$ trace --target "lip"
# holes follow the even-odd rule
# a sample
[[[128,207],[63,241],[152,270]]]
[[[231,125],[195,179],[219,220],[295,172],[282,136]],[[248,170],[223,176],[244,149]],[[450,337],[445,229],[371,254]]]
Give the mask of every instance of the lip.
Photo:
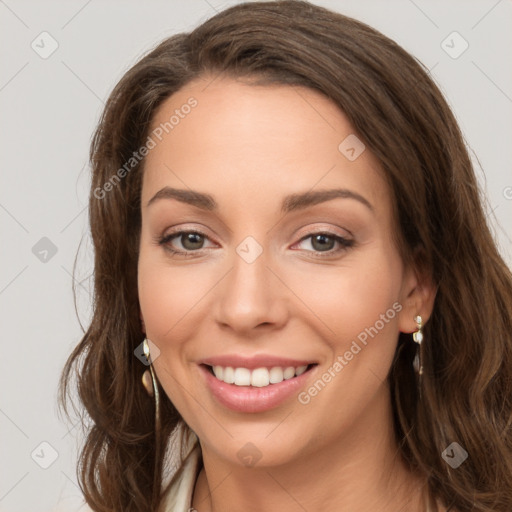
[[[294,367],[305,366],[317,363],[317,361],[305,360],[301,360],[263,354],[260,354],[249,357],[245,357],[237,354],[213,356],[197,362],[209,366],[217,366],[239,368],[239,367],[246,368],[251,370],[264,367],[269,368],[276,367]]]
[[[238,386],[234,384],[228,384],[216,378],[210,371],[206,363],[198,365],[200,372],[205,380],[206,385],[215,399],[223,406],[233,411],[244,413],[258,413],[267,411],[275,408],[282,404],[293,396],[296,396],[300,389],[304,387],[305,383],[316,370],[317,365],[309,367],[307,371],[300,375],[287,380],[261,388],[249,386]],[[272,366],[281,366],[280,362]],[[295,366],[295,362],[289,365],[290,366]],[[258,367],[264,367],[267,365],[263,364]],[[242,363],[237,367],[244,367]],[[301,366],[300,361],[296,366]],[[293,361],[284,359],[281,361]]]

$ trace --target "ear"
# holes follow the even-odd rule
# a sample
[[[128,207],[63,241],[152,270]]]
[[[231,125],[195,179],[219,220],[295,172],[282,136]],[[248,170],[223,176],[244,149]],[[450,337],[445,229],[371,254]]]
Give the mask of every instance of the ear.
[[[414,318],[418,315],[422,316],[422,324],[425,325],[432,314],[435,298],[437,291],[437,287],[433,282],[431,272],[424,267],[426,266],[421,264],[422,259],[420,253],[417,253],[414,262],[406,267],[402,283],[400,302],[402,305],[402,309],[399,314],[399,328],[400,332],[411,333],[418,329]]]

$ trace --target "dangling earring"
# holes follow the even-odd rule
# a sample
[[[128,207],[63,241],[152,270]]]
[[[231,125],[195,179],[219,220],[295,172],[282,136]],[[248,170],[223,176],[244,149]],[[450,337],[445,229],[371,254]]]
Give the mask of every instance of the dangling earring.
[[[413,362],[413,366],[416,373],[419,377],[421,383],[421,377],[423,373],[422,354],[421,345],[423,340],[422,325],[422,317],[418,314],[414,319],[417,325],[417,331],[413,333],[413,339],[418,345],[417,351]]]
[[[153,397],[154,395],[153,383],[152,382],[151,374],[150,370],[146,370],[143,374],[142,377],[142,383],[147,393],[150,397]]]
[[[143,349],[144,355],[149,364],[149,370],[145,371],[142,377],[142,383],[147,392],[149,396],[155,397],[155,423],[157,431],[159,430],[160,426],[160,397],[159,392],[158,385],[152,363],[149,343],[146,337],[143,342]]]

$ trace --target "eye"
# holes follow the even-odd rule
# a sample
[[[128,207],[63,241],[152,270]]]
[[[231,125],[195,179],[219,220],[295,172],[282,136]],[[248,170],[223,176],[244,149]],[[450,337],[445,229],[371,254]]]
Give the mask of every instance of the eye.
[[[302,249],[315,253],[327,253],[326,256],[330,256],[345,250],[354,245],[354,240],[350,240],[330,232],[320,232],[318,233],[313,233],[302,238],[297,245],[303,245]],[[323,254],[317,254],[316,257],[323,257]]]
[[[191,230],[185,231],[183,230],[168,234],[157,240],[160,245],[173,254],[185,257],[192,257],[200,254],[201,250],[213,247],[213,245],[205,248],[205,242],[210,240],[206,234],[196,230]],[[346,250],[354,245],[354,241],[329,232],[320,232],[310,234],[302,238],[296,245],[301,249],[311,253],[316,257],[327,257],[335,255]]]
[[[192,256],[191,252],[199,252],[200,250],[205,248],[204,245],[205,241],[210,239],[205,234],[194,230],[190,230],[186,231],[179,231],[166,235],[157,241],[159,244],[165,247],[165,249],[175,254],[179,254],[185,256]],[[177,242],[182,247],[175,247]]]

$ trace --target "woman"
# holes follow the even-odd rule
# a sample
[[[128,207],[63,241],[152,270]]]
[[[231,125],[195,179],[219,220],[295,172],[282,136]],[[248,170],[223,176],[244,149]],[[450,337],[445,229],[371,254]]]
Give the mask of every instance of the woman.
[[[81,455],[80,479],[87,502],[94,510],[145,511],[315,510],[444,511],[510,511],[512,507],[512,279],[487,227],[471,162],[453,114],[429,76],[413,58],[392,41],[364,24],[303,1],[250,2],[226,9],[191,32],[167,39],[128,71],[111,94],[92,143],[91,229],[95,250],[95,307],[91,325],[66,365],[61,385],[65,396],[73,367],[77,369],[79,395],[93,423]]]

